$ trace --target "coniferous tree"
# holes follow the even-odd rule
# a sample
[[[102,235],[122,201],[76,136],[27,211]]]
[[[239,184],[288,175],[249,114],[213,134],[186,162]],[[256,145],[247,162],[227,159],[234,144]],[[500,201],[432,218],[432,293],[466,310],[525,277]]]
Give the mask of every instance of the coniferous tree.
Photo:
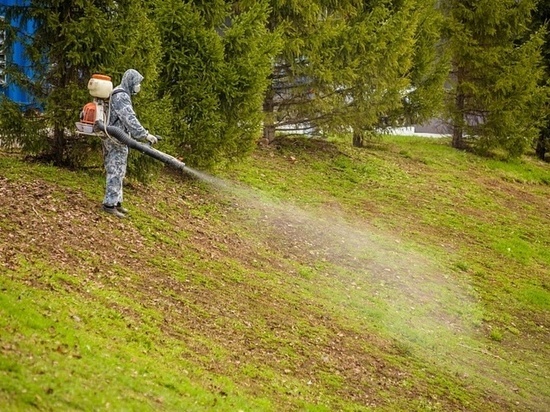
[[[453,133],[452,146],[458,148],[466,148],[466,138],[471,140],[475,148],[483,151],[502,150],[506,156],[517,156],[523,153],[532,143],[537,135],[541,120],[544,116],[542,111],[547,94],[546,89],[539,84],[543,75],[540,50],[543,41],[542,32],[529,34],[528,30],[531,13],[535,4],[535,0],[505,0],[497,2],[489,0],[444,0],[448,21],[448,36],[452,59],[451,89],[448,102],[448,113],[452,123]]]
[[[132,35],[136,22],[142,23],[146,15],[139,2],[134,0],[93,0],[85,2],[76,2],[68,0],[30,0],[25,7],[4,6],[3,10],[7,23],[11,16],[16,16],[23,21],[32,20],[36,30],[32,36],[24,36],[13,27],[5,26],[8,47],[17,40],[25,44],[25,50],[31,61],[33,78],[26,77],[15,67],[7,68],[11,77],[29,90],[42,107],[43,116],[29,118],[20,113],[12,103],[3,101],[2,111],[10,115],[0,123],[4,136],[16,140],[25,152],[43,155],[60,165],[76,165],[81,154],[74,151],[75,141],[74,124],[84,103],[90,100],[87,89],[87,83],[91,75],[96,72],[112,74],[125,70],[123,65],[138,62],[141,70],[155,72],[147,56],[154,55],[154,44],[144,35],[136,37]]]
[[[242,157],[251,151],[261,128],[262,114],[262,100],[268,81],[272,58],[277,48],[277,37],[267,31],[266,26],[268,11],[267,2],[234,2],[219,0],[206,4],[200,1],[182,2],[178,0],[160,1],[155,9],[155,17],[161,36],[164,55],[160,71],[159,95],[169,98],[172,102],[174,142],[174,151],[184,157],[185,161],[198,166],[207,167],[222,160]]]
[[[412,83],[404,99],[404,116],[408,125],[420,124],[434,117],[442,114],[445,92],[443,87],[449,73],[450,67],[449,55],[442,41],[442,31],[444,20],[439,5],[439,1],[425,0],[416,2],[415,9],[418,23],[415,35],[412,68],[407,75]]]
[[[264,107],[266,114],[264,136],[268,141],[274,138],[276,130],[289,128],[331,131],[346,131],[353,128],[355,145],[362,145],[363,132],[412,120],[422,120],[433,114],[440,102],[441,88],[445,74],[445,60],[439,57],[436,44],[439,39],[438,16],[434,0],[373,1],[343,1],[338,3],[314,0],[296,3],[271,0],[273,10],[270,20],[270,29],[281,31],[285,42],[282,52],[277,58],[272,75],[272,85],[266,96]]]

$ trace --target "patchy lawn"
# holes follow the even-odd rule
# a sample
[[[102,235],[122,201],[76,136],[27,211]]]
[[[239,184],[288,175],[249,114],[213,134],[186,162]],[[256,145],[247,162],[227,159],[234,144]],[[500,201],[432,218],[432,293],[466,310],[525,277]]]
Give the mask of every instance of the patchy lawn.
[[[3,410],[122,410],[272,411],[289,410],[331,411],[386,410],[542,411],[549,404],[548,377],[549,364],[550,166],[527,159],[506,164],[451,150],[442,140],[390,138],[361,150],[346,144],[289,139],[259,150],[247,161],[216,174],[220,177],[204,182],[167,172],[150,187],[129,181],[125,194],[131,218],[120,220],[100,212],[103,184],[102,168],[73,172],[25,162],[12,155],[0,155],[0,404]]]

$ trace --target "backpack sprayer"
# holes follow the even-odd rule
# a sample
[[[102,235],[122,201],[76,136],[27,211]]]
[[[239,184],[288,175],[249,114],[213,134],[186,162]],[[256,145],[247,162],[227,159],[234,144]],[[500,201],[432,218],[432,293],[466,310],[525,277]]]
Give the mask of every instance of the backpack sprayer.
[[[88,89],[94,100],[86,104],[80,114],[80,122],[75,122],[78,134],[87,135],[98,136],[102,138],[113,138],[118,142],[156,159],[168,165],[177,169],[186,170],[186,165],[182,162],[174,157],[151,147],[150,145],[136,141],[118,127],[108,125],[109,115],[109,102],[113,89],[111,78],[108,76],[94,73],[88,83]]]

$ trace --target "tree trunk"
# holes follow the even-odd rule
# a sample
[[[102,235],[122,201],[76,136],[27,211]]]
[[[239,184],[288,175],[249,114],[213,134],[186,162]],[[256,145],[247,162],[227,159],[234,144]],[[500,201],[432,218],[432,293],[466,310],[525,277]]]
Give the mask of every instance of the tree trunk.
[[[462,149],[464,148],[463,129],[462,125],[453,124],[452,129],[452,146],[453,148]]]
[[[274,125],[264,125],[263,134],[263,141],[265,144],[269,144],[275,140],[275,134],[276,130]]]
[[[464,149],[465,147],[463,132],[464,132],[464,123],[465,101],[465,96],[462,90],[463,74],[462,69],[458,68],[456,72],[457,80],[454,113],[455,113],[454,117],[452,121],[452,147],[459,149]]]
[[[356,147],[363,147],[363,134],[359,131],[355,129],[353,131],[353,146]]]
[[[53,130],[52,156],[54,163],[58,166],[66,166],[70,164],[72,160],[67,158],[67,150],[68,142],[64,128],[60,123],[60,121],[55,121]],[[58,83],[56,85],[57,88],[63,90],[70,84],[71,80],[70,69],[63,65],[59,73]],[[69,10],[65,9],[61,14],[68,16]],[[66,103],[62,103],[63,107]]]
[[[275,114],[275,108],[274,95],[272,89],[269,89],[266,94],[263,105],[264,117],[263,138],[262,140],[264,144],[269,144],[275,140],[276,127],[274,122]]]
[[[548,150],[547,144],[548,145],[550,141],[546,135],[545,136],[545,131],[542,131],[538,139],[537,140],[535,151],[538,158],[544,161]]]
[[[52,157],[55,165],[60,166],[64,165],[65,160],[66,138],[65,140],[64,129],[56,127],[54,130],[54,138],[52,148]]]

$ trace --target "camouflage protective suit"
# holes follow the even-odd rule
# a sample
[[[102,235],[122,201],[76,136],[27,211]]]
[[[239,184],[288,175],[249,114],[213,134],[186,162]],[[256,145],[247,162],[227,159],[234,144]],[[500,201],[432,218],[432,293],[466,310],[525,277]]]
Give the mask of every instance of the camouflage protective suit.
[[[122,130],[135,139],[141,140],[146,139],[149,133],[141,124],[138,120],[132,106],[131,95],[136,93],[136,87],[143,81],[143,77],[137,70],[129,69],[124,74],[120,85],[114,89],[110,99],[109,110],[109,126],[114,126]],[[106,172],[106,189],[103,204],[109,207],[120,205],[123,200],[123,182],[126,172],[128,154],[129,150],[128,146],[122,144],[112,137],[108,137],[103,141],[104,151],[104,161]],[[115,92],[118,90],[123,90],[120,92]]]

